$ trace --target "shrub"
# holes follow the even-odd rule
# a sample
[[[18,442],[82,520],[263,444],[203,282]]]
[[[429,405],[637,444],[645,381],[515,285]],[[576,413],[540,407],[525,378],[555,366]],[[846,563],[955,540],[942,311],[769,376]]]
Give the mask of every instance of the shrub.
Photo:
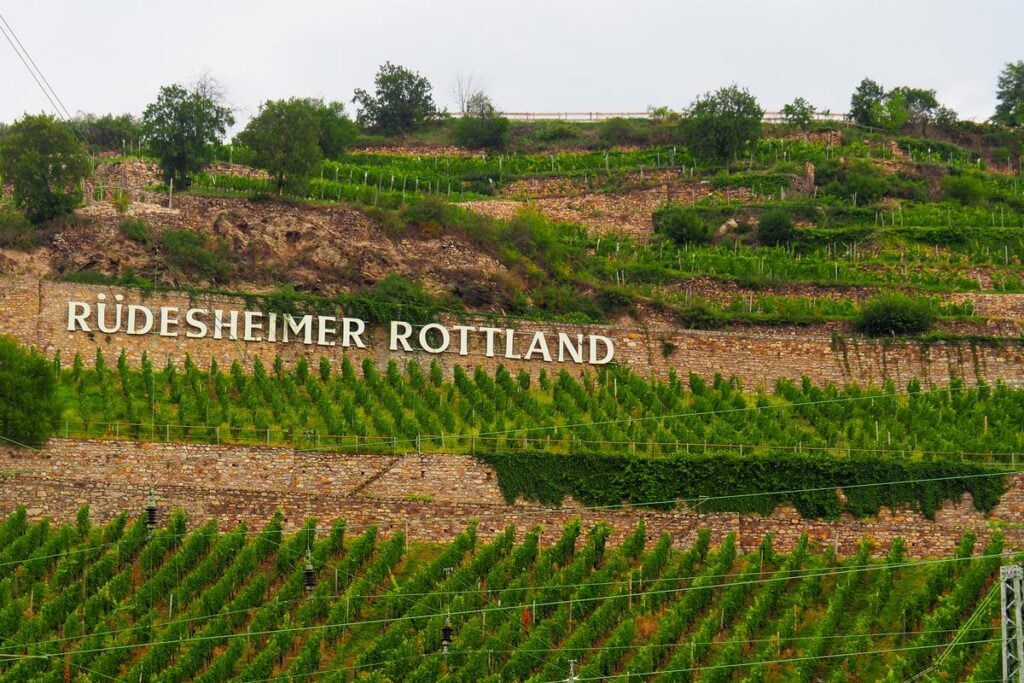
[[[534,124],[534,135],[537,140],[548,142],[573,139],[579,137],[579,130],[569,122],[556,120],[554,121],[541,121]]]
[[[381,322],[394,319],[403,320],[417,325],[435,321],[437,317],[451,302],[434,296],[424,288],[422,284],[396,274],[390,274],[371,287],[351,297],[345,303],[346,313],[373,322]]]
[[[878,200],[886,193],[887,185],[886,181],[878,171],[866,165],[858,165],[849,169],[845,175],[844,189],[843,194],[851,197],[856,196],[860,203],[868,203]]]
[[[651,137],[649,126],[645,121],[638,121],[619,117],[615,117],[601,122],[598,127],[598,137],[605,145],[641,145],[649,142]]]
[[[0,434],[4,439],[34,447],[42,446],[49,436],[60,412],[56,391],[55,376],[49,363],[35,352],[24,349],[12,338],[0,336]]]
[[[764,245],[776,246],[790,243],[795,236],[796,232],[789,214],[785,209],[776,208],[767,210],[760,218],[757,233],[759,242]]]
[[[148,244],[152,242],[153,237],[151,228],[144,220],[136,218],[123,220],[120,226],[121,234],[128,239],[143,244]]]
[[[84,269],[76,272],[65,273],[63,277],[64,281],[93,285],[111,285],[116,284],[117,280],[113,277],[102,273],[94,269]]]
[[[658,208],[653,214],[653,219],[655,232],[666,236],[678,244],[701,243],[710,242],[711,232],[710,228],[699,215],[696,210],[679,205],[669,203]]]
[[[719,329],[725,325],[726,319],[721,313],[715,310],[706,302],[702,300],[694,300],[676,308],[675,313],[678,321],[684,328],[704,330]]]
[[[606,315],[614,316],[626,314],[634,314],[636,310],[636,303],[635,296],[627,290],[620,288],[609,287],[599,290],[596,296],[597,303]]]
[[[113,198],[112,203],[117,213],[120,215],[126,214],[131,204],[131,197],[126,192],[118,191]]]
[[[30,249],[37,245],[36,234],[30,222],[19,212],[14,212],[12,205],[8,204],[0,214],[0,248]]]
[[[931,304],[927,299],[913,298],[900,294],[893,293],[880,295],[870,300],[862,306],[856,321],[856,326],[859,331],[871,336],[920,334],[930,330],[934,321],[934,314]]]
[[[457,144],[464,147],[486,149],[490,150],[503,149],[506,145],[510,124],[507,118],[492,113],[487,115],[477,116],[466,115],[455,123],[454,137]]]
[[[595,301],[576,289],[567,285],[550,285],[535,290],[532,294],[533,303],[540,310],[550,315],[561,316],[572,316],[574,320],[582,322],[596,322],[603,319],[601,307]]]
[[[942,190],[944,198],[958,201],[964,205],[972,205],[982,203],[987,197],[987,189],[981,180],[968,176],[946,176],[942,182]]]
[[[231,270],[226,254],[220,248],[215,252],[207,248],[207,238],[200,233],[189,230],[167,230],[162,237],[162,246],[167,260],[174,266],[215,283],[227,281]]]
[[[450,223],[448,215],[448,204],[437,197],[427,195],[408,203],[399,215],[406,224],[418,228],[424,236],[436,238],[440,235],[446,225]]]

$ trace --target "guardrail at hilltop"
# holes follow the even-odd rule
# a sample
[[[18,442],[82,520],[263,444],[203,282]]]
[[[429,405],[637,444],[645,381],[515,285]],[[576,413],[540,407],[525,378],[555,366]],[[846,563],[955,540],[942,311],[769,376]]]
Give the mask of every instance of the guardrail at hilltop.
[[[599,122],[614,118],[643,119],[652,118],[652,113],[647,111],[598,112],[501,112],[502,116],[514,121],[533,121],[556,120],[580,122]],[[848,115],[844,113],[834,113],[827,112],[813,114],[812,121],[829,121],[840,122],[848,120]],[[763,123],[780,123],[784,121],[784,114],[780,111],[764,112]],[[464,113],[458,112],[450,112],[452,117],[461,117]]]

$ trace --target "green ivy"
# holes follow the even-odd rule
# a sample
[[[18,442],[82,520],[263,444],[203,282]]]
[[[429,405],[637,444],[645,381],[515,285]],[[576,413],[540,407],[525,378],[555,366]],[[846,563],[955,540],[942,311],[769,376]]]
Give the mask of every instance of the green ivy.
[[[964,493],[970,492],[976,509],[987,512],[996,505],[1007,487],[1006,478],[990,467],[974,463],[918,461],[869,456],[842,458],[822,455],[776,454],[758,457],[722,455],[684,455],[660,458],[606,455],[569,455],[509,453],[480,455],[476,458],[496,469],[500,489],[507,502],[523,499],[549,505],[559,505],[567,495],[586,505],[649,504],[654,501],[667,510],[683,499],[702,512],[724,511],[768,515],[780,504],[792,504],[804,518],[836,519],[843,511],[859,517],[877,514],[882,506],[912,506],[930,519],[946,501],[958,501]],[[836,489],[842,486],[846,501],[842,503]],[[912,482],[874,486],[881,482]]]

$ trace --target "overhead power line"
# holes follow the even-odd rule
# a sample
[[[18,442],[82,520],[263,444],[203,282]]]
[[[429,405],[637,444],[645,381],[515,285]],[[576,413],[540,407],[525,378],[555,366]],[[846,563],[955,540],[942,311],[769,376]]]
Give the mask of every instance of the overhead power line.
[[[522,517],[534,514],[547,515],[561,512],[579,515],[580,513],[649,507],[662,507],[683,502],[705,504],[711,501],[739,498],[753,498],[819,492],[840,489],[846,490],[863,488],[904,485],[1005,476],[1024,474],[1024,470],[1002,470],[972,474],[864,483],[837,484],[819,487],[709,496],[687,499],[656,500],[604,505],[524,508],[516,508],[515,514]],[[507,516],[507,509],[489,513],[477,511],[455,516],[418,518],[419,522],[457,522],[468,518],[476,520]],[[121,540],[46,556],[25,558],[0,562],[0,568],[33,560],[47,559],[119,545]],[[233,534],[252,535],[263,534],[264,530],[231,530],[217,533],[223,535]],[[346,524],[346,530],[364,529],[375,526],[380,527],[379,523]],[[196,532],[184,532],[170,537],[184,537]]]
[[[18,37],[13,28],[0,12],[0,30],[24,66],[52,106],[58,117],[70,124],[72,118],[71,114],[35,62],[28,51]]]
[[[568,604],[599,603],[614,599],[614,593],[596,596],[542,601],[530,600],[519,602],[485,606],[477,608],[393,617],[380,617],[334,623],[325,623],[215,635],[198,635],[161,642],[183,644],[191,641],[224,640],[242,637],[267,637],[282,633],[300,633],[319,632],[334,627],[348,628],[360,625],[387,625],[442,616],[470,617],[476,615],[516,611],[523,608],[557,607]],[[856,567],[814,568],[799,571],[786,580],[798,579],[806,576],[825,577],[884,570],[888,568],[902,568],[960,562],[969,562],[1006,557],[1001,553],[990,555],[977,555],[961,558],[941,558],[907,562],[890,565],[872,564]],[[698,586],[693,584],[643,591],[643,595],[679,595],[694,591],[717,590],[737,585],[764,585],[779,579],[771,576],[747,581],[723,581]],[[83,634],[0,647],[0,652],[37,647],[43,645],[83,641],[95,634]],[[80,654],[91,654],[117,650],[133,650],[151,646],[158,641],[146,641],[75,650]],[[104,632],[109,635],[142,630],[145,626],[135,625],[127,628]],[[185,623],[224,615],[219,613],[175,621],[169,623]],[[700,574],[670,579],[681,582],[696,579]],[[270,601],[240,611],[252,611],[274,601]],[[706,579],[732,575],[706,575]],[[579,583],[565,586],[583,586],[589,584]],[[541,591],[545,586],[537,586],[535,590]],[[287,602],[302,602],[304,599]]]

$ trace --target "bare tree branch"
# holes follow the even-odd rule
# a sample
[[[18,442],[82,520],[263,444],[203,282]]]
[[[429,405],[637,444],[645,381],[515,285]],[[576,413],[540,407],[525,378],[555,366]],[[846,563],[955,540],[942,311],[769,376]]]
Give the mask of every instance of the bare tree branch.
[[[456,73],[454,82],[450,86],[448,92],[449,96],[453,99],[461,114],[467,114],[467,108],[474,96],[485,96],[486,80],[472,72],[467,74],[460,71]]]

